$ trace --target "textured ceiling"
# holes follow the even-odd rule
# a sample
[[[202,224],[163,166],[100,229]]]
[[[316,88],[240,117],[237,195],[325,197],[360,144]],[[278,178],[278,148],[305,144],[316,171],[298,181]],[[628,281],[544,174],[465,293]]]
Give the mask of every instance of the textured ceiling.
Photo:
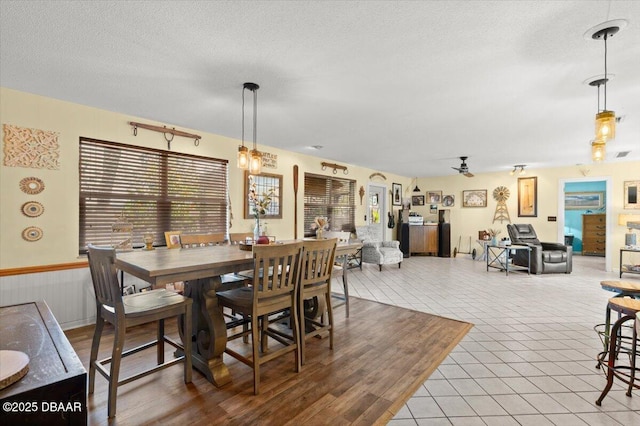
[[[607,106],[625,119],[618,126],[617,139],[608,145],[608,162],[640,160],[640,1],[412,1],[408,2],[242,1],[0,1],[0,84],[5,87],[132,115],[155,121],[240,139],[242,82],[258,82],[258,143],[412,177],[455,175],[459,156],[468,156],[469,171],[476,173],[510,170],[515,163],[537,168],[589,163],[594,116],[597,111],[597,90],[583,82],[604,72],[604,42],[584,39],[586,30],[609,19],[628,19],[627,27],[608,42],[609,73],[615,74],[608,86]],[[625,159],[614,158],[619,151],[632,151]],[[312,145],[322,145],[321,151],[310,150]]]

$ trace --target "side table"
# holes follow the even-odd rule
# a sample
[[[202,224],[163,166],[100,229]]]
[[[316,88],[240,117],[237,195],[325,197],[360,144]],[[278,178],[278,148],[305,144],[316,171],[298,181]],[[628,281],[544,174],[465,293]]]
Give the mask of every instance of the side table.
[[[621,278],[623,273],[634,274],[640,274],[640,266],[639,266],[635,265],[631,266],[635,269],[633,269],[628,266],[623,266],[623,253],[627,252],[632,253],[636,253],[640,254],[640,248],[630,247],[620,247],[619,268],[619,272],[620,270],[619,277]],[[639,268],[635,270],[636,266]]]
[[[511,245],[507,246],[487,245],[486,250],[486,268],[487,272],[491,268],[499,269],[506,272],[507,277],[510,270],[526,270],[530,276],[530,263],[531,247],[524,245]],[[510,263],[509,255],[512,251],[516,252],[519,250],[526,250],[528,254],[528,259],[527,266],[514,265]]]

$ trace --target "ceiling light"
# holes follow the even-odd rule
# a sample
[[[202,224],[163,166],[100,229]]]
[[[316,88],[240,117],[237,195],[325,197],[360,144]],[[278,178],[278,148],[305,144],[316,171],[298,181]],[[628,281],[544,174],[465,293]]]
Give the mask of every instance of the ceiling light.
[[[592,150],[592,160],[595,162],[601,162],[605,159],[606,155],[606,143],[603,141],[598,139],[591,142]]]
[[[413,192],[421,192],[421,191],[417,185],[417,178],[415,178],[416,180],[416,185],[414,189],[413,188]]]
[[[606,144],[607,141],[615,139],[616,123],[616,119],[614,111],[607,110],[607,84],[608,80],[607,76],[608,72],[607,61],[607,40],[615,35],[627,22],[623,20],[617,20],[603,23],[595,27],[587,32],[591,34],[591,38],[595,40],[604,40],[604,78],[593,81],[590,85],[598,87],[598,111],[596,115],[595,126],[595,139],[600,142],[592,145],[592,155],[595,155],[595,150],[601,148],[601,144]],[[603,110],[600,109],[600,85],[604,86],[604,95]]]
[[[510,173],[511,176],[515,175],[519,168],[519,175],[523,175],[526,174],[525,170],[523,169],[527,166],[526,165],[522,165],[520,164],[518,165],[514,165],[514,167],[513,169]]]
[[[257,90],[259,89],[259,85],[254,83],[247,82],[243,84],[242,99],[242,144],[238,150],[238,167],[244,169],[248,168],[250,173],[255,174],[260,174],[262,163],[262,154],[257,149]],[[245,90],[250,90],[253,94],[253,147],[250,152],[247,147],[244,146],[245,114]]]

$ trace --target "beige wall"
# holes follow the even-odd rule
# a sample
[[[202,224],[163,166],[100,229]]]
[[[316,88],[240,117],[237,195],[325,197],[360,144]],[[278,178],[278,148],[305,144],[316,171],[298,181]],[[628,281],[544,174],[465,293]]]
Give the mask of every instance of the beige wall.
[[[129,121],[134,121],[176,128],[203,136],[199,147],[195,147],[192,140],[176,136],[172,144],[173,151],[225,159],[230,161],[229,174],[231,203],[234,217],[232,232],[250,232],[254,221],[243,219],[243,172],[235,167],[235,158],[239,141],[229,138],[179,126],[171,123],[157,123],[147,119],[115,113],[7,89],[0,87],[0,123],[58,132],[60,148],[60,170],[48,170],[4,166],[4,152],[0,168],[0,269],[65,263],[78,261],[78,143],[80,136],[166,150],[166,143],[161,133],[138,129],[138,135],[134,137]],[[278,155],[278,168],[264,171],[283,175],[283,220],[268,220],[269,233],[281,239],[292,239],[294,234],[293,164],[299,165],[300,184],[298,194],[298,237],[303,236],[303,177],[305,172],[331,175],[331,171],[321,171],[321,158],[298,154],[267,147],[259,142],[259,149]],[[19,180],[33,175],[45,181],[45,190],[37,195],[25,195],[18,187]],[[357,188],[367,187],[370,175],[378,171],[345,164],[350,168],[346,178],[357,180]],[[22,215],[19,207],[28,200],[38,201],[44,205],[44,214],[37,218],[29,218]],[[44,236],[39,242],[25,242],[20,233],[28,226],[37,226],[43,229]],[[390,188],[392,182],[402,183],[404,188],[408,186],[409,178],[386,173],[387,181],[383,183]],[[364,224],[365,204],[361,205],[357,196],[356,225]],[[391,230],[387,230],[387,238],[391,238]]]
[[[33,169],[0,165],[0,269],[73,262],[77,260],[78,232],[78,141],[80,136],[162,149],[167,149],[162,134],[141,129],[135,137],[128,122],[135,121],[172,127],[202,135],[200,146],[196,148],[190,139],[176,137],[171,145],[173,151],[229,159],[230,194],[234,217],[232,231],[249,232],[253,225],[252,220],[243,220],[243,173],[234,166],[238,140],[182,127],[169,123],[155,123],[151,120],[106,111],[7,89],[0,87],[0,123],[59,132],[60,154],[60,170]],[[517,218],[517,177],[504,172],[477,175],[473,178],[455,175],[438,178],[421,178],[417,182],[422,191],[441,190],[456,197],[456,204],[451,210],[452,248],[458,245],[458,238],[462,237],[461,249],[467,251],[469,236],[474,246],[478,230],[498,227],[506,237],[506,223],[492,223],[496,205],[491,193],[498,186],[506,186],[512,192],[507,205],[513,223],[527,222],[533,224],[543,240],[554,241],[562,234],[558,222],[548,222],[546,217],[558,215],[558,187],[561,180],[583,178],[583,171],[589,170],[587,177],[606,178],[612,181],[611,208],[613,215],[610,238],[613,250],[610,262],[613,269],[618,267],[618,247],[623,246],[626,229],[617,225],[617,215],[623,212],[623,181],[640,179],[640,162],[619,162],[546,169],[527,168],[527,176],[538,176],[538,218]],[[293,238],[293,165],[298,164],[300,171],[300,184],[298,196],[298,236],[302,236],[302,207],[303,177],[305,172],[330,175],[330,171],[321,171],[321,158],[298,154],[267,147],[259,143],[259,148],[278,155],[278,168],[264,171],[283,174],[283,220],[269,220],[269,233],[284,239]],[[462,208],[462,190],[487,189],[489,198],[487,208]],[[26,195],[19,190],[18,182],[26,176],[37,176],[45,182],[46,189],[39,195]],[[357,180],[357,188],[368,187],[370,175],[378,170],[346,165],[350,167],[348,178]],[[45,213],[37,218],[27,218],[20,213],[20,205],[29,200],[40,201],[45,207]],[[384,173],[388,180],[375,179],[376,183],[390,187],[392,182],[401,183],[408,197],[416,183],[410,178]],[[22,229],[30,225],[40,226],[45,234],[41,241],[29,243],[21,238]],[[366,201],[361,205],[357,195],[356,225],[364,224]],[[428,219],[437,220],[436,216],[429,215],[427,206],[413,208]],[[387,238],[395,238],[395,233],[387,229]]]

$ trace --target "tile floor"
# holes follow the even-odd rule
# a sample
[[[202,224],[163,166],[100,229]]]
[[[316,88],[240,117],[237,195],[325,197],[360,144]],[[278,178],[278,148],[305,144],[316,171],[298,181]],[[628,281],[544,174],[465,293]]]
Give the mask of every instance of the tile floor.
[[[640,425],[640,391],[636,390],[633,398],[626,397],[624,388],[617,381],[600,408],[594,404],[606,381],[601,371],[595,368],[595,357],[602,346],[593,329],[594,325],[602,322],[607,299],[612,294],[600,289],[599,281],[606,279],[619,279],[617,274],[604,271],[604,258],[574,256],[573,274],[530,275],[517,272],[508,275],[494,269],[487,272],[484,262],[471,259],[470,255],[460,254],[456,258],[414,257],[405,259],[400,270],[394,265],[386,265],[380,273],[376,265],[365,265],[363,271],[352,270],[349,276],[350,295],[470,322],[476,325],[433,374],[409,400],[389,424],[394,426],[415,425]],[[640,276],[624,275],[625,280],[640,281]],[[334,282],[334,290],[341,290],[341,286]]]

